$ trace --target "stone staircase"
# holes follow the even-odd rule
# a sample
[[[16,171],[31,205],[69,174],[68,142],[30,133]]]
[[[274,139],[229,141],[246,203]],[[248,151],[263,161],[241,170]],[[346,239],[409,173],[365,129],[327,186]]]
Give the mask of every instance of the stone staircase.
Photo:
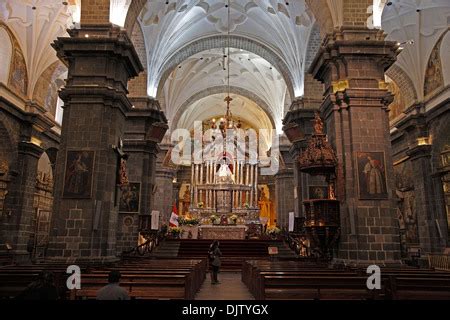
[[[242,266],[243,261],[247,260],[262,259],[275,259],[292,260],[298,258],[294,252],[282,241],[276,240],[220,240],[220,248],[222,252],[222,270],[231,271],[240,271]],[[166,239],[148,256],[158,258],[173,258],[177,257],[191,259],[207,259],[207,253],[212,240],[194,240],[190,239],[174,240]],[[278,255],[273,257],[269,257],[268,250],[270,246],[278,248]]]
[[[160,243],[158,247],[156,247],[154,251],[149,254],[149,257],[160,258],[174,258],[178,257],[178,254],[180,245],[180,241],[169,240],[165,240]]]

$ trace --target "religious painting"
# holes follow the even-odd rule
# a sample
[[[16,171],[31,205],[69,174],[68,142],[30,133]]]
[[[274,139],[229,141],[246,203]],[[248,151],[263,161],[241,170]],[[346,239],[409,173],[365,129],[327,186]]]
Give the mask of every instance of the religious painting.
[[[436,44],[431,53],[429,58],[425,75],[424,92],[425,96],[429,95],[439,88],[443,86],[444,83],[440,55],[440,47],[442,40],[441,38]]]
[[[326,199],[328,196],[328,188],[325,186],[309,186],[309,199]]]
[[[132,216],[126,216],[123,218],[122,231],[124,233],[129,233],[133,231],[133,228],[134,220]]]
[[[122,188],[120,198],[119,207],[119,211],[121,212],[134,213],[138,213],[140,208],[140,195],[141,183],[131,182]]]
[[[14,91],[23,95],[26,95],[27,91],[28,78],[26,65],[24,57],[21,52],[18,48],[18,44],[16,42],[15,44],[14,57],[11,68],[9,79],[9,85]]]
[[[179,213],[183,215],[189,213],[189,209],[191,201],[191,193],[190,184],[186,184],[184,182],[180,188],[179,195]]]
[[[386,176],[384,152],[359,152],[356,154],[359,192],[360,199],[388,199]]]
[[[67,150],[63,192],[63,197],[66,198],[85,199],[91,197],[93,174],[95,151],[68,151]]]
[[[390,105],[389,106],[389,120],[392,121],[398,117],[406,108],[408,106],[408,102],[406,100],[406,93],[401,90],[398,86],[392,79],[387,76],[385,76],[385,81],[387,85],[388,91],[394,95],[394,99]]]

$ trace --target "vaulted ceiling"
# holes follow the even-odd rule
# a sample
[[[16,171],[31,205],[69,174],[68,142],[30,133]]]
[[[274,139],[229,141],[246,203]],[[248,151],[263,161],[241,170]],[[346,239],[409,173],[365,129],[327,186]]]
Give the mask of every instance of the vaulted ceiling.
[[[423,88],[425,77],[425,70],[432,51],[437,41],[449,30],[450,22],[450,0],[395,0],[389,5],[385,6],[382,17],[382,25],[383,29],[388,35],[387,39],[400,42],[404,48],[403,52],[397,58],[396,66],[400,67],[408,76],[413,84],[418,99],[421,100],[425,97]],[[450,61],[449,45],[441,47],[441,57],[445,68]],[[443,73],[448,75],[450,69]]]
[[[216,88],[226,86],[228,58],[225,47],[232,47],[230,54],[230,85],[258,97],[267,107],[266,113],[272,120],[271,128],[276,128],[280,131],[286,103],[296,97],[303,95],[303,86],[307,45],[314,22],[312,15],[306,8],[304,1],[281,2],[274,0],[253,1],[249,0],[203,0],[170,2],[163,0],[149,0],[142,11],[139,20],[145,39],[147,52],[148,92],[150,96],[160,96],[162,89],[165,100],[165,111],[169,119],[178,119],[181,106],[186,108],[185,101],[211,88]],[[215,97],[211,97],[211,102],[207,99],[197,106],[215,105]],[[204,113],[198,112],[199,117]]]
[[[172,122],[189,123],[179,120],[192,118],[190,114],[182,115],[185,109],[201,118],[206,110],[201,106],[215,105],[220,99],[214,95],[223,94],[227,83],[223,66],[223,47],[227,45],[225,36],[230,32],[231,53],[230,82],[232,92],[247,102],[256,106],[261,113],[268,117],[273,128],[278,128],[291,99],[303,94],[305,63],[311,32],[315,23],[314,15],[321,18],[321,27],[328,16],[332,26],[342,25],[344,14],[344,0],[297,0],[293,1],[267,0],[230,0],[230,8],[226,8],[227,0],[147,0],[138,17],[138,22],[144,34],[148,81],[148,95],[162,99],[165,111]],[[450,2],[446,0],[374,0],[373,12],[377,25],[381,24],[389,39],[401,42],[406,42],[395,66],[401,69],[412,85],[419,100],[423,100],[423,87],[426,67],[431,52],[437,41],[442,37],[441,54],[444,71],[450,69],[449,55],[444,54],[450,47],[450,36],[443,36],[448,29],[450,13]],[[6,24],[17,40],[24,54],[29,80],[27,96],[31,99],[41,77],[58,60],[50,44],[59,36],[66,36],[67,27],[79,26],[81,0],[0,0],[0,21]],[[110,22],[124,27],[128,8],[145,1],[127,0],[110,0]],[[450,83],[450,72],[444,72],[445,84]],[[324,16],[320,15],[322,5]],[[228,10],[231,16],[228,22]]]
[[[230,107],[238,112],[248,112],[248,121],[256,126],[262,124],[261,117],[253,117],[250,106],[257,105],[265,112],[265,116],[274,120],[283,118],[283,114],[287,88],[282,76],[272,65],[262,58],[244,50],[231,48],[228,55],[228,50],[220,49],[212,49],[193,55],[179,65],[170,75],[164,85],[165,111],[168,118],[176,121],[180,116],[180,112],[191,110],[192,106],[188,109],[189,103],[196,102],[196,97],[206,99],[202,104],[196,104],[195,117],[201,117],[211,113],[208,109],[214,106],[221,106],[214,112],[225,111],[222,97],[222,103],[216,104],[216,96],[207,97],[218,93],[228,93],[228,71],[229,75],[230,92],[239,94],[246,97],[248,101],[253,101],[248,106],[237,104],[234,100]],[[273,127],[272,123],[265,121],[266,125]],[[281,121],[273,125],[281,127]],[[228,70],[228,57],[230,58],[229,65],[231,70]],[[177,123],[173,123],[175,127],[179,127]]]
[[[289,6],[276,0],[261,0],[257,1],[245,0],[236,0],[230,1],[230,8],[226,7],[228,0],[196,0],[171,2],[164,0],[149,0],[143,10],[139,19],[144,33],[147,47],[149,76],[148,83],[150,96],[156,96],[160,80],[166,63],[179,51],[194,40],[215,35],[225,35],[229,31],[233,35],[255,40],[270,50],[275,58],[282,60],[287,67],[287,76],[292,82],[294,96],[301,96],[303,91],[304,63],[309,35],[314,21],[311,13],[307,11],[303,0],[289,2]],[[214,44],[209,44],[205,46],[214,46]]]
[[[46,69],[54,63],[58,61],[55,51],[50,45],[57,37],[67,35],[66,29],[73,26],[74,21],[79,21],[79,7],[76,0],[67,1],[67,4],[63,4],[63,1],[49,0],[0,0],[0,21],[4,22],[13,33],[19,44],[23,53],[25,59],[29,81],[27,96],[31,99],[37,82]]]

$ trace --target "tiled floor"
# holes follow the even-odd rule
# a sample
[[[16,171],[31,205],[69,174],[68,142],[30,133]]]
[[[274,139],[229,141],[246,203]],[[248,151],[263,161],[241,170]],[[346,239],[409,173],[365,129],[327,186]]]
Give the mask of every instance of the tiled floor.
[[[212,285],[210,281],[210,274],[208,273],[205,281],[196,296],[194,300],[254,300],[254,298],[245,285],[241,280],[241,273],[235,273],[225,272],[219,274],[218,278],[221,283],[216,285]]]

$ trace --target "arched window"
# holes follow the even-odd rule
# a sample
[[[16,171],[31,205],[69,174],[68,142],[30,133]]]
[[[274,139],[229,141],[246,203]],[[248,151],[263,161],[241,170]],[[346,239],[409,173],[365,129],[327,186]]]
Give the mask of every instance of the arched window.
[[[0,26],[0,44],[1,42],[0,51],[0,61],[2,62],[2,66],[0,69],[0,81],[7,85],[9,74],[12,55],[12,45],[10,37],[8,33],[4,28]]]

